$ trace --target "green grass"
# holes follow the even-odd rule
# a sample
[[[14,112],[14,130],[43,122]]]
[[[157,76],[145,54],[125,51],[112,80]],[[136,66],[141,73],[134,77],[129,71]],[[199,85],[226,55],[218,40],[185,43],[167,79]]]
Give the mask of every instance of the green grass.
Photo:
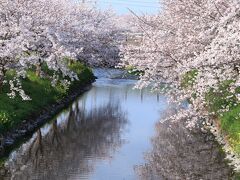
[[[221,125],[222,130],[227,133],[228,139],[231,146],[235,152],[237,152],[240,156],[240,105],[238,105],[238,106],[232,109],[230,109],[230,111],[223,113],[223,116],[221,117],[219,117]]]
[[[229,87],[232,82],[231,80],[230,80],[222,82],[219,86],[219,88],[218,92],[213,92],[213,90],[210,90],[206,97],[208,104],[209,111],[213,112],[217,115],[217,119],[221,122],[220,123],[221,128],[226,135],[228,139],[229,143],[233,150],[235,152],[240,155],[240,105],[237,101],[237,99],[234,93],[229,92]],[[219,112],[219,110],[226,108],[224,107],[229,107],[229,111],[225,112]],[[238,89],[235,90],[238,91]]]
[[[47,78],[41,78],[37,76],[33,70],[29,70],[27,73],[27,78],[22,80],[22,85],[24,90],[26,94],[30,96],[32,100],[30,101],[23,101],[20,96],[16,96],[14,99],[10,99],[7,95],[9,91],[8,85],[4,85],[2,91],[0,95],[0,133],[3,133],[8,130],[17,126],[21,122],[27,118],[32,115],[36,115],[39,111],[44,109],[48,105],[52,104],[59,101],[69,93],[84,84],[91,81],[93,79],[93,75],[91,70],[80,63],[79,62],[71,64],[70,69],[74,70],[78,74],[79,80],[72,82],[68,90],[61,82],[58,82],[56,86],[53,87],[51,84],[51,80]],[[14,73],[13,71],[8,71],[6,78],[11,79]]]
[[[208,103],[209,107],[209,111],[217,113],[218,115],[221,115],[218,113],[217,112],[221,109],[222,109],[227,106],[231,109],[235,107],[234,105],[237,103],[237,99],[235,95],[229,91],[229,87],[232,82],[232,81],[229,80],[227,81],[222,82],[219,86],[218,92],[214,92],[212,88],[206,95],[205,98]]]
[[[219,84],[218,91],[216,92],[212,89],[211,88],[205,97],[208,107],[207,107],[210,112],[215,112],[216,116],[220,123],[220,126],[222,130],[226,135],[229,141],[230,146],[232,147],[233,151],[240,155],[240,105],[237,100],[235,94],[236,93],[240,94],[240,88],[236,88],[235,93],[232,93],[231,93],[229,89],[230,85],[233,81],[231,80],[227,80]],[[181,87],[185,89],[191,87],[194,83],[198,73],[197,70],[192,70],[183,75],[181,83]],[[227,112],[221,112],[219,111],[226,108],[227,106],[230,110]],[[192,93],[193,97],[195,92]]]
[[[198,74],[198,71],[194,69],[195,70],[192,70],[184,74],[181,80],[181,87],[185,89],[193,86],[195,82],[195,80]]]

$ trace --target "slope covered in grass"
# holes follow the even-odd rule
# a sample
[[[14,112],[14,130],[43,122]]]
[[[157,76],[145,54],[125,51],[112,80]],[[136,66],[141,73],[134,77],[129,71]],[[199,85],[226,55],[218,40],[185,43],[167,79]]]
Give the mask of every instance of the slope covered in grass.
[[[79,80],[77,81],[73,81],[68,88],[59,81],[56,86],[52,86],[51,79],[47,77],[43,78],[37,76],[33,70],[28,70],[26,79],[22,79],[22,85],[24,90],[26,94],[30,96],[32,100],[28,101],[23,101],[20,96],[16,96],[16,98],[12,99],[8,97],[7,93],[9,93],[9,89],[8,85],[4,85],[1,93],[0,94],[0,134],[16,126],[31,115],[37,113],[45,108],[49,105],[61,100],[62,98],[67,96],[71,91],[73,91],[87,83],[89,83],[93,80],[93,76],[92,71],[81,63],[77,62],[78,63],[72,63],[69,67],[78,74]],[[11,79],[14,72],[8,71],[6,78]],[[49,70],[48,73],[52,73]]]
[[[236,87],[235,93],[233,93],[229,91],[230,85],[233,81],[232,80],[228,80],[221,83],[217,92],[216,92],[212,89],[206,94],[205,99],[207,102],[208,107],[207,107],[210,112],[214,112],[220,125],[221,129],[226,136],[228,140],[230,146],[232,147],[233,151],[240,155],[240,105],[236,97],[236,94],[239,94],[240,89]],[[193,70],[186,73],[184,77],[182,77],[182,82],[181,86],[184,88],[191,88],[191,87],[195,82],[195,78],[198,74],[197,70]],[[226,111],[222,112],[221,110],[227,107],[229,111]],[[193,94],[193,98],[195,94],[195,92],[194,91]]]

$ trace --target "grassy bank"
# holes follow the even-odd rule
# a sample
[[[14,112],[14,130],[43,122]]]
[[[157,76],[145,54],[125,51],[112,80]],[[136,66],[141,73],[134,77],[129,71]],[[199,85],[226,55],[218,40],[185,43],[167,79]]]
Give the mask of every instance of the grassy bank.
[[[26,94],[30,96],[32,100],[28,101],[23,101],[20,96],[16,96],[14,99],[10,99],[7,95],[9,92],[9,88],[7,84],[4,85],[0,94],[0,133],[3,133],[15,127],[27,118],[34,115],[38,113],[49,105],[53,104],[59,101],[68,95],[72,91],[73,91],[87,83],[90,83],[94,77],[91,70],[79,62],[69,64],[69,68],[73,70],[79,76],[79,80],[71,83],[68,87],[61,82],[63,79],[59,73],[59,77],[60,76],[59,80],[55,86],[52,86],[50,76],[53,72],[43,67],[43,71],[45,74],[44,78],[37,76],[34,69],[28,70],[26,78],[21,80],[22,82],[22,86]],[[14,75],[15,71],[8,71],[7,74],[6,79],[12,79]]]
[[[229,144],[232,148],[234,152],[240,155],[240,105],[237,100],[236,95],[238,90],[236,88],[236,93],[234,94],[229,91],[229,86],[231,82],[232,81],[226,81],[219,85],[219,92],[215,92],[211,91],[206,95],[206,98],[208,102],[210,111],[215,113],[219,122],[222,131],[226,136],[228,140]],[[226,112],[219,112],[222,108],[226,108],[229,110]]]
[[[216,117],[215,118],[219,121],[220,127],[223,133],[227,137],[229,144],[235,153],[239,154],[240,156],[240,105],[235,95],[240,93],[240,88],[235,88],[235,93],[231,93],[229,89],[232,82],[230,79],[229,81],[225,81],[220,84],[219,83],[219,88],[218,92],[213,92],[215,91],[211,90],[206,94],[205,98],[207,102],[209,111],[214,112]],[[197,70],[192,70],[184,75],[182,78],[182,87],[185,88],[191,88],[195,81],[195,79],[198,73]],[[228,109],[228,111],[226,112],[221,112],[222,109]],[[192,95],[195,96],[195,94],[193,91]]]

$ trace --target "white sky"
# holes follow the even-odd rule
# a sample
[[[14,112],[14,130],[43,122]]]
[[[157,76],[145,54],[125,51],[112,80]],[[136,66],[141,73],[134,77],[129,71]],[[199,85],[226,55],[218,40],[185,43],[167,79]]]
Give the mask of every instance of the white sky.
[[[134,11],[135,13],[139,14],[143,13],[146,14],[156,14],[159,10],[159,0],[98,0],[97,2],[97,6],[102,9],[106,9],[110,7],[114,9],[118,14],[125,14],[129,12],[128,8]]]

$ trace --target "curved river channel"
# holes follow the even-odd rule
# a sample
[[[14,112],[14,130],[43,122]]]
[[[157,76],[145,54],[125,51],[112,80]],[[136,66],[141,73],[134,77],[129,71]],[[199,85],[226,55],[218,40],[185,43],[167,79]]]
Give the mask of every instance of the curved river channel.
[[[2,179],[31,180],[78,180],[82,179],[101,180],[168,179],[228,179],[231,175],[231,170],[226,164],[224,160],[224,155],[221,151],[217,143],[207,135],[191,132],[185,128],[184,123],[160,122],[162,117],[166,116],[169,112],[169,108],[166,97],[152,93],[147,88],[141,91],[132,88],[137,81],[126,79],[117,79],[121,71],[99,69],[94,72],[98,78],[90,90],[77,99],[69,108],[64,110],[51,121],[36,132],[28,141],[24,143],[17,149],[13,151],[0,171]]]

